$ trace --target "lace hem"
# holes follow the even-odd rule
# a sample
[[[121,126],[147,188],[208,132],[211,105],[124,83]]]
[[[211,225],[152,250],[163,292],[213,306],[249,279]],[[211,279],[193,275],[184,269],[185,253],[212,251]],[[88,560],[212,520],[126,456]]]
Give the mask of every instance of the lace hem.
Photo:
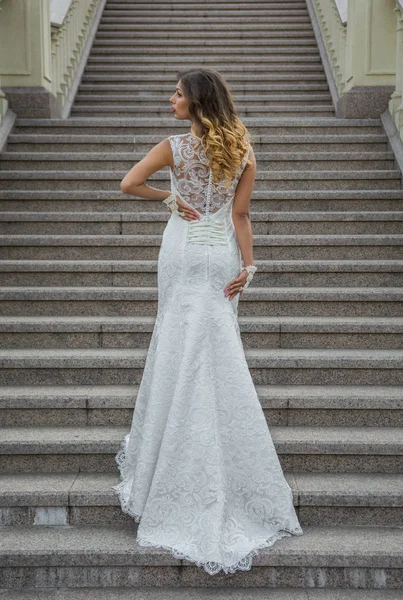
[[[286,537],[303,535],[302,528],[299,527],[292,530],[281,530],[276,533],[265,540],[232,565],[227,566],[220,563],[208,561],[204,562],[198,560],[194,557],[183,553],[168,545],[162,545],[153,543],[146,540],[137,535],[136,542],[143,547],[147,547],[160,548],[169,551],[174,558],[191,562],[198,566],[203,568],[209,575],[214,575],[222,571],[226,574],[233,573],[238,570],[246,571],[251,570],[253,558],[264,548],[270,547],[278,540]],[[124,496],[124,490],[129,480],[124,478],[123,469],[126,457],[126,452],[127,442],[129,434],[127,434],[121,444],[121,448],[115,457],[119,470],[121,482],[111,488],[118,496],[120,501],[122,512],[130,516],[139,524],[142,516],[131,511]]]

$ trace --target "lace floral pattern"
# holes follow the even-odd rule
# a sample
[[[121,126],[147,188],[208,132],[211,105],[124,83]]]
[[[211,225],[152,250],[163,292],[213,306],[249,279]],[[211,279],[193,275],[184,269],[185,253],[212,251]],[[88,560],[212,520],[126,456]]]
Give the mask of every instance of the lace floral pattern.
[[[232,198],[215,193],[216,210],[210,217],[222,221],[227,229],[228,245],[187,244],[188,222],[172,212],[163,234],[158,261],[158,310],[137,398],[130,431],[125,437],[116,458],[121,480],[113,489],[119,498],[122,510],[138,522],[137,544],[167,549],[176,558],[185,559],[201,567],[211,575],[251,569],[253,558],[261,549],[270,546],[282,537],[303,534],[293,506],[292,492],[284,476],[247,364],[237,319],[239,294],[229,301],[223,291],[226,284],[240,273],[241,257],[231,217]],[[203,206],[202,197],[208,171],[201,155],[199,164],[195,157],[193,136],[186,134],[170,137],[177,171],[174,181],[192,205]],[[185,171],[186,178],[179,177]]]

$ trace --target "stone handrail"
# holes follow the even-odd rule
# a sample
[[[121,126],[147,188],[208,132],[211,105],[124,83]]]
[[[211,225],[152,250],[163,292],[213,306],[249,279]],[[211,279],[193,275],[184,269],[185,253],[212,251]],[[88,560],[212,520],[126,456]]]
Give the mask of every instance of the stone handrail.
[[[88,34],[101,0],[59,0],[51,3],[51,54],[52,92],[58,98],[61,109],[65,105],[88,35]]]
[[[343,22],[342,3],[338,0],[338,4],[333,0],[312,0],[312,2],[321,31],[323,40],[331,66],[335,83],[339,96],[343,94],[346,83],[346,66],[347,44],[347,33],[346,28],[347,16]]]

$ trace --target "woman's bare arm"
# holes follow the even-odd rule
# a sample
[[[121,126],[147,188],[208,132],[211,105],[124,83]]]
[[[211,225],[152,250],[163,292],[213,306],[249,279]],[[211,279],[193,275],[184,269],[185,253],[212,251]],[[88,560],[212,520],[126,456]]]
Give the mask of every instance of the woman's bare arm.
[[[144,183],[151,175],[168,165],[173,169],[173,158],[169,140],[165,139],[152,148],[144,158],[134,165],[120,183],[120,188],[123,193],[137,196],[143,198],[157,200],[165,200],[170,194],[170,192],[152,187]]]
[[[256,173],[256,161],[252,146],[249,155],[252,164],[246,166],[242,175],[238,183],[234,199],[232,211],[232,216],[241,253],[244,265],[249,265],[253,264],[253,235],[249,209],[250,207],[250,200],[254,185]]]

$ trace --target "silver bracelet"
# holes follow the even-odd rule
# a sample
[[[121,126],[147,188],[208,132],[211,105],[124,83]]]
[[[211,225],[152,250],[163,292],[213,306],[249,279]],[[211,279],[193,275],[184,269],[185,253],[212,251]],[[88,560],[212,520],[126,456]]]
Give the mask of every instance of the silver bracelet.
[[[248,273],[247,278],[245,284],[239,289],[243,290],[247,288],[252,280],[255,272],[257,271],[257,267],[254,265],[250,265],[242,267],[242,270],[246,270]]]

